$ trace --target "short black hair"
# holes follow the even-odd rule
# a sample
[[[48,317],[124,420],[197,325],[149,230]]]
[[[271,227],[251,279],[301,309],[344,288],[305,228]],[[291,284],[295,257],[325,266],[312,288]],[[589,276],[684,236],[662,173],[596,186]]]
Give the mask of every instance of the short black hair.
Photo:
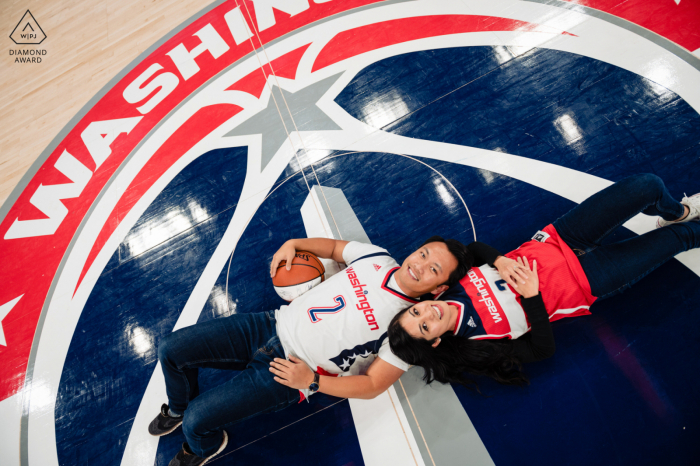
[[[457,267],[449,276],[446,282],[442,283],[451,287],[457,283],[465,276],[474,263],[474,256],[465,245],[458,241],[453,239],[445,239],[440,236],[432,236],[422,243],[420,247],[424,246],[427,244],[437,242],[444,243],[450,253],[454,256],[458,263]]]

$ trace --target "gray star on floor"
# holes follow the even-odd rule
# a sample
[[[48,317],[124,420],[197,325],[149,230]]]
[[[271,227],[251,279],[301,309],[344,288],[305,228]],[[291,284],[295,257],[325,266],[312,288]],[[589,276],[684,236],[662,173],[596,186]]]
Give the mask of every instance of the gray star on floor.
[[[290,134],[296,130],[281,94],[282,92],[299,131],[310,131],[341,130],[316,104],[336,80],[340,74],[322,80],[293,93],[286,91],[275,86],[271,87],[284,120],[287,130]],[[255,134],[262,134],[262,145],[261,172],[265,168],[287,138],[287,133],[271,95],[267,107],[256,114],[225,135],[228,136],[237,136]]]

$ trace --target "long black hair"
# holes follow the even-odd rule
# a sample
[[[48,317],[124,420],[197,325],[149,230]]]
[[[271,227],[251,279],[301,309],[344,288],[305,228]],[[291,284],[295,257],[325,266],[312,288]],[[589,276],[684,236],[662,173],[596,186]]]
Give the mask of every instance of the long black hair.
[[[473,340],[461,337],[455,337],[451,331],[442,335],[440,344],[436,347],[431,347],[435,341],[415,338],[408,334],[398,320],[409,310],[410,306],[394,316],[388,328],[388,337],[392,352],[406,363],[422,367],[424,371],[423,380],[428,384],[436,380],[442,383],[455,383],[480,392],[478,383],[465,374],[488,376],[502,384],[519,385],[527,385],[529,381],[523,372],[520,361],[512,355],[509,347],[493,341],[483,340]]]

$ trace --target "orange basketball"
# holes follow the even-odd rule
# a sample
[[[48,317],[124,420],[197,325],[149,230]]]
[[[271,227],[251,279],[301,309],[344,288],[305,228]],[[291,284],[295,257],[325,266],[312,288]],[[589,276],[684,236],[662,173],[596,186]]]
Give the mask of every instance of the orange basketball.
[[[324,280],[325,268],[318,258],[313,253],[306,251],[297,251],[293,260],[291,270],[286,270],[286,261],[281,261],[277,268],[276,273],[272,280],[276,291],[284,300],[291,301]]]

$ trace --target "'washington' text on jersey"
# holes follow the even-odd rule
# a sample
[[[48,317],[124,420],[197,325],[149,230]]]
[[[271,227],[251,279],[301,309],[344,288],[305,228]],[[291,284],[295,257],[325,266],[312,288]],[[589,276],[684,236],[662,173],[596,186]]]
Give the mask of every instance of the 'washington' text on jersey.
[[[345,271],[352,286],[356,296],[359,302],[356,306],[358,310],[363,311],[366,320],[371,330],[379,330],[379,325],[377,324],[375,316],[373,314],[374,310],[370,304],[367,295],[368,292],[362,289],[368,285],[361,283],[352,267],[348,267]]]
[[[469,278],[471,283],[475,286],[480,297],[479,301],[486,305],[494,320],[497,323],[501,322],[501,318],[497,308],[494,304],[492,297],[490,295],[486,286],[486,280],[477,276],[477,275],[472,268],[468,273]]]

